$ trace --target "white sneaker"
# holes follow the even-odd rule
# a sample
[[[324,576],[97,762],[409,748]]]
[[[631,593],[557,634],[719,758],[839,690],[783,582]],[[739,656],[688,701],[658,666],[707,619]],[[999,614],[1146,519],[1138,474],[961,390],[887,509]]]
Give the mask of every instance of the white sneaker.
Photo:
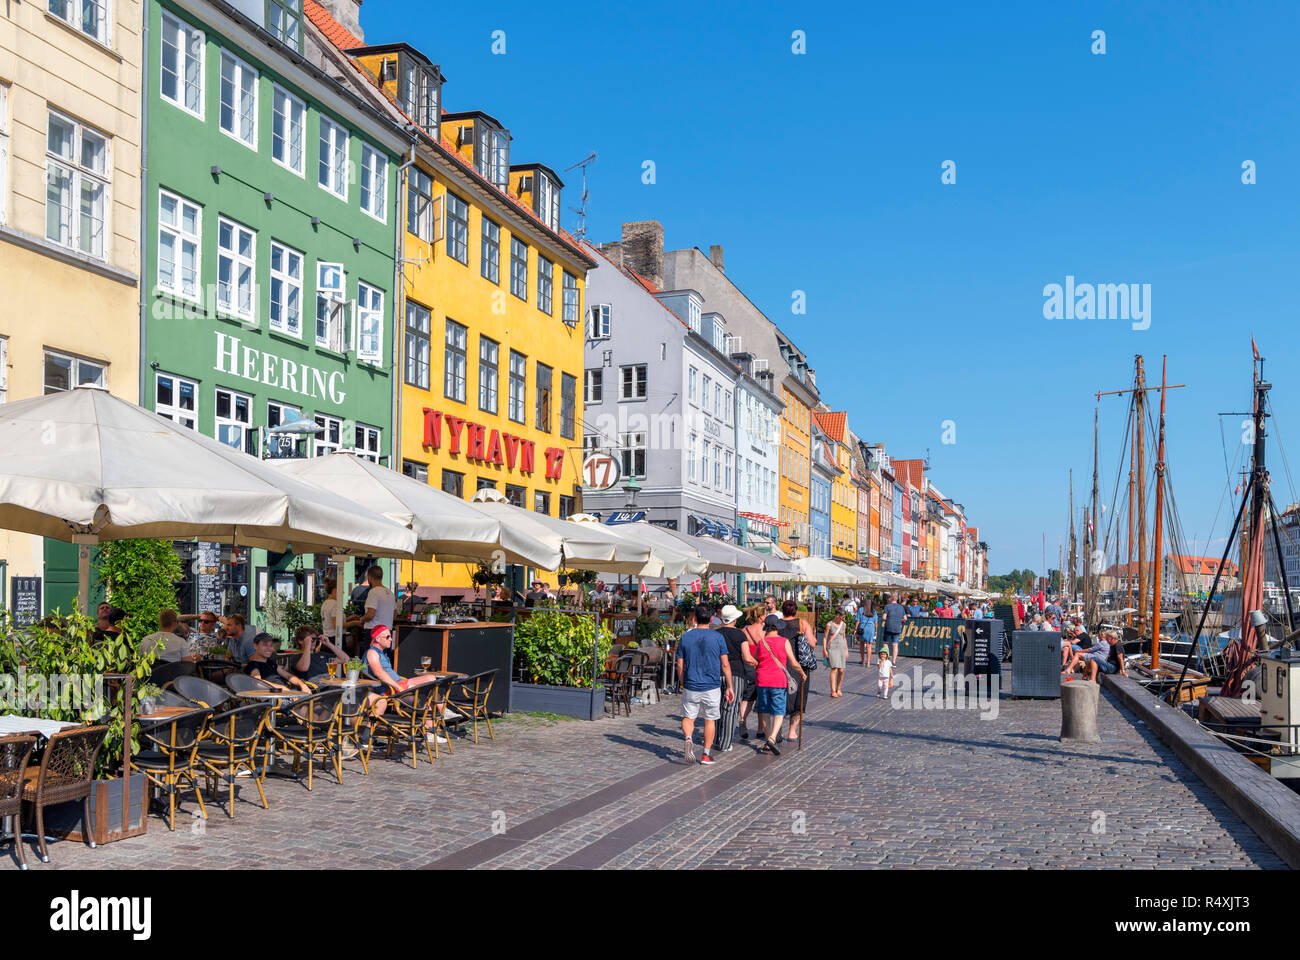
[[[427,741],[431,743],[435,741],[436,736],[436,742],[440,744],[444,744],[448,743],[448,740],[442,736],[430,733],[426,735]]]
[[[450,707],[446,707],[444,713],[444,719],[460,719],[464,718],[464,715]]]

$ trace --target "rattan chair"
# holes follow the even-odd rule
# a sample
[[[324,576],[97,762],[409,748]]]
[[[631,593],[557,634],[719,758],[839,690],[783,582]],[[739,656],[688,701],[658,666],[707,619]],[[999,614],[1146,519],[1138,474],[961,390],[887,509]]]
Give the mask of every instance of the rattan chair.
[[[83,800],[84,835],[90,847],[95,847],[89,800],[92,788],[95,762],[108,730],[107,726],[69,728],[53,734],[47,742],[39,768],[26,773],[23,790],[23,800],[32,803],[35,809],[36,832],[40,857],[43,863],[49,863],[44,826],[44,810],[48,805]]]
[[[271,685],[263,680],[239,673],[229,675],[225,681],[228,689],[237,696],[242,693],[250,691],[262,691],[272,689]]]
[[[290,750],[294,756],[294,773],[300,776],[302,762],[307,762],[307,789],[312,790],[314,765],[317,758],[328,759],[340,784],[342,780],[340,757],[341,749],[339,730],[340,702],[344,692],[340,687],[322,691],[296,700],[280,714],[283,719],[267,732],[275,741]]]
[[[606,671],[604,679],[606,690],[606,697],[611,703],[616,716],[620,702],[625,706],[627,716],[631,717],[632,681],[631,673],[633,657],[625,654],[619,657],[614,664]]]
[[[265,810],[268,806],[263,787],[267,764],[267,754],[264,750],[259,761],[258,747],[266,728],[267,718],[274,707],[268,703],[255,703],[233,707],[212,715],[208,721],[207,736],[198,746],[198,755],[207,783],[210,798],[216,803],[217,781],[224,781],[228,787],[228,817],[234,818],[235,782],[242,771],[247,771],[257,788]]]
[[[340,761],[359,758],[364,774],[368,775],[369,739],[372,721],[367,687],[342,687],[339,710]],[[306,681],[311,685],[322,678],[314,677]]]
[[[423,744],[429,764],[435,762],[438,732],[445,731],[445,719],[436,705],[445,703],[449,684],[444,680],[424,684],[399,692],[391,690],[381,696],[387,703],[385,713],[379,716],[371,710],[369,716],[372,739],[386,740],[386,757],[391,758],[394,745],[399,743],[409,745],[413,769],[418,766],[418,747]],[[435,736],[432,748],[429,742],[429,735]],[[369,744],[365,753],[369,757]]]
[[[12,817],[14,853],[21,870],[28,870],[22,843],[22,813],[24,778],[31,755],[38,738],[30,733],[0,737],[0,817]]]
[[[239,668],[231,660],[210,658],[200,660],[195,663],[196,675],[209,682],[218,683],[222,682],[232,671],[237,672]]]
[[[144,774],[151,785],[164,791],[168,797],[168,828],[174,831],[177,789],[183,784],[188,784],[194,791],[202,817],[207,818],[197,778],[204,771],[198,759],[198,748],[204,737],[208,720],[213,713],[212,709],[200,708],[183,714],[154,723],[141,725],[140,740],[145,749],[131,756],[131,768]]]
[[[161,662],[154,666],[150,678],[150,682],[159,687],[164,687],[179,677],[196,675],[197,666],[195,661],[180,660],[172,662]]]
[[[478,744],[478,724],[480,720],[486,723],[490,739],[495,740],[487,707],[487,703],[497,671],[493,669],[467,677],[452,680],[448,703],[465,717],[462,722],[471,722],[474,727],[474,742]]]
[[[183,676],[172,681],[168,688],[197,705],[214,709],[222,709],[232,698],[230,693],[219,685],[197,676]]]

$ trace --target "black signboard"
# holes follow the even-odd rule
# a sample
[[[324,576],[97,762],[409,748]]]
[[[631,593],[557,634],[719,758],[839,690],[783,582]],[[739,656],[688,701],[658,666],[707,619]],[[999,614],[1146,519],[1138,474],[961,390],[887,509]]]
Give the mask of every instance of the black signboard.
[[[965,672],[969,674],[1001,674],[1001,649],[1002,625],[1000,621],[993,619],[974,619],[964,621],[966,637],[964,650],[965,660]]]
[[[42,608],[42,577],[23,577],[15,576],[11,578],[10,609],[16,626],[30,626],[40,621]]]
[[[945,649],[954,657],[960,646],[962,621],[950,618],[927,618],[913,617],[905,621],[899,640],[899,655],[930,659],[942,659]]]

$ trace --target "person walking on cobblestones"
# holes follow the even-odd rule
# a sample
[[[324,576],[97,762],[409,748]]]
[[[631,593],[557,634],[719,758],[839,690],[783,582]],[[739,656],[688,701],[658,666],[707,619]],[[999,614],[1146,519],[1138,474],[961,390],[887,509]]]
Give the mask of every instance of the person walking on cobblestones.
[[[830,677],[830,697],[835,698],[841,697],[844,671],[848,654],[847,637],[847,625],[842,611],[837,611],[831,622],[827,624],[824,637],[824,649],[828,664]]]
[[[726,645],[734,696],[729,699],[723,698],[716,743],[719,752],[729,751],[732,747],[733,736],[737,725],[737,717],[748,706],[747,691],[752,681],[752,670],[743,661],[741,647],[746,637],[739,624],[743,616],[742,611],[729,603],[721,609],[718,615],[722,625],[716,629],[723,637]]]
[[[892,686],[893,666],[888,650],[881,649],[878,665],[877,696],[882,699],[887,699],[889,690]]]
[[[768,620],[763,624],[764,636],[759,642],[747,638],[741,648],[744,661],[754,667],[758,689],[756,709],[759,713],[760,730],[766,730],[766,739],[760,750],[779,756],[780,751],[776,741],[786,712],[787,688],[789,676],[786,668],[806,681],[807,675],[799,664],[793,649],[782,635],[778,623]]]
[[[692,615],[693,625],[682,636],[678,648],[679,673],[682,679],[683,734],[685,739],[684,756],[687,763],[694,762],[693,735],[695,720],[703,713],[705,723],[701,764],[712,765],[711,752],[723,697],[730,704],[735,698],[725,638],[718,632],[708,627],[714,612],[709,605],[701,603],[694,608]]]
[[[744,660],[742,655],[742,659],[746,680],[744,701],[740,707],[739,722],[741,739],[748,739],[747,719],[750,712],[754,710],[757,698],[757,682],[752,664]],[[763,639],[765,631],[764,622],[769,612],[765,604],[756,604],[747,611],[749,623],[742,630],[746,640],[756,644]],[[756,734],[761,738],[765,737],[766,733],[760,719]]]
[[[899,640],[901,633],[906,612],[904,608],[898,601],[897,594],[890,594],[888,602],[882,612],[883,617],[882,628],[882,653],[885,648],[890,648],[893,661],[897,661]]]
[[[789,740],[799,739],[801,728],[802,714],[806,706],[811,671],[817,667],[815,653],[818,641],[812,627],[798,615],[798,604],[793,598],[783,602],[780,633],[788,642],[789,648],[794,651],[802,669],[798,690],[786,699],[786,714]],[[781,742],[778,733],[777,742]]]

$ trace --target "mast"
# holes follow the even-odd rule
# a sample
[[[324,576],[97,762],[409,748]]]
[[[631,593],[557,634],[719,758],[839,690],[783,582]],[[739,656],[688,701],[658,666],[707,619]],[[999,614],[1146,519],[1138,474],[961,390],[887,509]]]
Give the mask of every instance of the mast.
[[[1075,578],[1077,567],[1077,554],[1074,519],[1072,476],[1072,467],[1069,472],[1069,512],[1070,534],[1069,563],[1069,599],[1073,601],[1076,590]]]
[[[1136,421],[1135,441],[1138,518],[1138,593],[1137,602],[1139,631],[1145,622],[1147,597],[1147,563],[1145,477],[1145,377],[1143,356],[1136,355],[1136,379],[1134,401],[1134,410]]]
[[[1089,557],[1089,569],[1093,569],[1100,529],[1100,521],[1098,507],[1098,433],[1099,403],[1094,409],[1094,436],[1093,440],[1094,458],[1091,505],[1091,520],[1092,526],[1091,549]],[[1090,589],[1087,600],[1086,621],[1095,627],[1097,620],[1097,584],[1095,576],[1090,576],[1089,581]]]
[[[1155,531],[1154,529],[1155,551],[1152,642],[1151,667],[1154,672],[1159,668],[1160,619],[1161,601],[1162,569],[1162,519],[1165,464],[1164,460],[1165,446],[1165,407],[1167,355],[1162,360],[1161,401],[1158,434],[1157,460],[1155,468],[1156,484]]]
[[[1135,448],[1130,435],[1130,467],[1128,485],[1128,537],[1127,550],[1128,556],[1126,569],[1128,586],[1126,608],[1132,609],[1134,592],[1133,583],[1133,559],[1134,555],[1133,546],[1133,532],[1134,518],[1133,514],[1134,498]],[[1133,615],[1130,611],[1126,616],[1126,625],[1131,627],[1133,622]],[[1132,417],[1132,407],[1130,407],[1130,417]]]

